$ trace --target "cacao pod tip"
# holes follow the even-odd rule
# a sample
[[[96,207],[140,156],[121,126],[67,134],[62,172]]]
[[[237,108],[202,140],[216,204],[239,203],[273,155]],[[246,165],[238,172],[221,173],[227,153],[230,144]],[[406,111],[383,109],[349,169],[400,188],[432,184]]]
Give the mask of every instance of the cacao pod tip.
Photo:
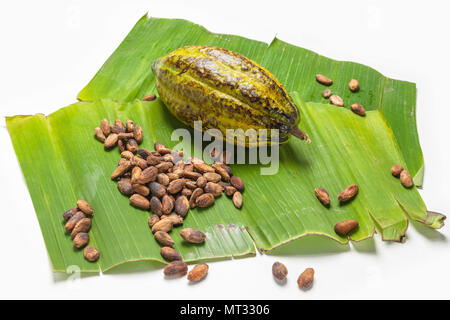
[[[308,144],[312,142],[311,141],[306,133],[299,129],[299,128],[295,126],[288,132],[301,140],[305,140]]]

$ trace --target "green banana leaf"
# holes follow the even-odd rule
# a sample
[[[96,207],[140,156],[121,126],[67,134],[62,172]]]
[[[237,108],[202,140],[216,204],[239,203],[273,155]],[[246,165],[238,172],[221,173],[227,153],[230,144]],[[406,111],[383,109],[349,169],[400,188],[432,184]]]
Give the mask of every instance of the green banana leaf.
[[[190,210],[183,227],[195,227],[207,233],[207,239],[203,245],[190,245],[182,241],[176,228],[172,232],[176,248],[187,262],[253,255],[256,248],[262,251],[269,251],[283,244],[306,235],[319,234],[345,244],[349,239],[336,235],[332,228],[337,222],[346,219],[357,219],[360,223],[359,229],[350,236],[352,240],[359,241],[373,236],[376,227],[385,240],[400,241],[406,232],[409,218],[435,228],[442,227],[443,215],[428,214],[416,187],[407,190],[390,173],[390,168],[395,162],[407,166],[385,118],[380,110],[369,111],[366,117],[360,117],[346,109],[318,103],[303,103],[299,94],[293,93],[293,98],[301,110],[303,127],[314,141],[310,145],[294,139],[280,148],[280,166],[277,175],[260,176],[261,165],[233,165],[233,172],[245,181],[244,204],[241,210],[236,209],[228,198],[222,195],[211,208]],[[125,262],[147,260],[163,262],[158,247],[146,222],[150,213],[130,207],[128,198],[120,194],[110,176],[120,158],[117,148],[108,152],[104,151],[103,145],[94,138],[93,130],[103,118],[128,120],[132,119],[144,128],[144,148],[152,148],[154,141],[161,141],[170,147],[180,142],[170,141],[172,130],[185,127],[169,113],[159,99],[153,102],[134,101],[129,103],[104,99],[93,102],[80,102],[61,109],[51,115],[19,116],[7,118],[7,126],[35,208],[54,271],[64,271],[75,264],[84,272],[106,271]],[[77,199],[86,199],[95,210],[91,234],[91,244],[99,248],[101,256],[97,263],[85,262],[82,253],[74,249],[69,235],[65,234],[62,213],[75,205]],[[345,205],[339,205],[336,198],[341,189],[356,182],[360,189],[356,199]],[[331,208],[325,208],[316,198],[313,190],[318,187],[326,188],[331,196]]]
[[[347,108],[354,103],[360,103],[368,110],[381,110],[392,130],[399,147],[417,186],[421,186],[423,179],[423,158],[416,127],[415,111],[416,105],[416,88],[414,83],[390,79],[371,68],[357,63],[332,60],[310,51],[284,42],[276,38],[269,44],[237,36],[212,33],[200,26],[185,20],[150,18],[145,15],[137,23],[121,44],[109,58],[90,82],[78,95],[78,99],[84,101],[92,101],[103,98],[127,101],[142,98],[150,93],[156,93],[154,77],[150,67],[153,60],[184,45],[213,45],[223,47],[240,53],[254,60],[272,72],[285,86],[289,93],[297,91],[303,101],[329,103],[320,95],[325,87],[315,81],[315,74],[322,73],[333,79],[332,92],[342,97]],[[360,90],[356,93],[351,93],[347,86],[352,77],[360,81]]]

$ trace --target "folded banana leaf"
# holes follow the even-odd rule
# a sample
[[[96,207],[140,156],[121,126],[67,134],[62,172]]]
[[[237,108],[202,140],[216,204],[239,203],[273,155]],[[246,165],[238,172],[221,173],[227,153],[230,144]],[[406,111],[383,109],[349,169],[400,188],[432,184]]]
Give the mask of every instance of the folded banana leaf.
[[[389,79],[375,70],[361,64],[333,60],[310,51],[284,42],[275,38],[270,45],[238,36],[212,33],[200,26],[185,20],[150,18],[143,16],[86,87],[79,93],[78,98],[83,101],[92,101],[103,98],[128,101],[143,97],[150,93],[155,93],[155,81],[150,66],[155,59],[185,45],[211,45],[223,47],[240,53],[254,60],[272,72],[285,86],[288,92],[297,91],[303,101],[329,103],[320,95],[325,87],[315,81],[315,75],[321,73],[333,79],[333,84],[330,88],[334,93],[342,97],[347,108],[354,103],[360,103],[368,110],[380,110],[391,128],[399,147],[417,186],[421,186],[423,178],[423,157],[417,133],[415,116],[416,100],[416,88],[414,83]],[[357,93],[351,93],[347,86],[352,78],[359,79],[360,89]]]
[[[360,117],[346,109],[318,103],[303,103],[299,94],[293,93],[293,99],[301,109],[303,129],[307,131],[314,142],[310,145],[293,139],[281,147],[279,172],[275,175],[260,175],[261,165],[233,165],[234,173],[242,178],[246,185],[243,208],[239,211],[225,195],[218,198],[214,206],[207,209],[191,209],[185,220],[184,227],[193,227],[207,232],[207,239],[203,245],[190,245],[182,241],[176,228],[172,232],[176,248],[187,262],[253,255],[256,248],[262,251],[269,251],[283,244],[306,235],[319,234],[345,244],[349,239],[337,235],[332,228],[336,222],[346,219],[357,219],[360,223],[359,229],[351,235],[351,239],[357,241],[371,237],[377,228],[385,240],[400,241],[406,232],[409,218],[435,228],[442,227],[443,216],[429,214],[416,188],[406,189],[390,173],[390,168],[395,162],[407,166],[392,132],[380,110],[369,111],[366,117]],[[150,213],[130,207],[128,198],[120,194],[110,176],[120,156],[117,149],[105,152],[102,144],[93,137],[93,130],[102,119],[132,119],[144,129],[143,147],[151,149],[155,141],[161,141],[170,147],[180,143],[171,141],[172,130],[185,127],[170,114],[159,100],[152,102],[133,101],[129,103],[104,99],[93,102],[80,102],[61,109],[50,115],[18,116],[7,118],[7,126],[35,208],[54,271],[64,271],[75,264],[82,271],[106,271],[125,262],[147,260],[163,262],[158,247],[146,222]],[[101,256],[97,263],[90,263],[84,260],[82,252],[74,249],[69,235],[65,234],[62,213],[75,205],[77,199],[86,199],[95,210],[91,234],[91,244],[99,248]],[[360,190],[356,198],[348,204],[340,205],[337,200],[338,194],[344,187],[357,182]],[[331,207],[326,209],[316,198],[313,190],[318,187],[326,188],[331,196]]]

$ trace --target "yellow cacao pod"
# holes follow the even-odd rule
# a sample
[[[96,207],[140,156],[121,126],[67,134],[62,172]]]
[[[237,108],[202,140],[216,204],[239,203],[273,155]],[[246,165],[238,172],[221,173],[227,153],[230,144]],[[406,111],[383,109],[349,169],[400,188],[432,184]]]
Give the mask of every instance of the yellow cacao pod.
[[[301,139],[309,141],[308,136],[297,128],[300,118],[299,110],[281,83],[269,71],[250,59],[240,54],[223,48],[207,46],[187,46],[178,49],[154,61],[151,67],[156,78],[156,87],[160,98],[175,117],[189,126],[194,127],[194,121],[202,121],[202,130],[217,129],[222,133],[221,137],[229,143],[250,147],[286,142],[291,134]],[[230,137],[226,129],[233,129],[240,133]],[[266,129],[278,129],[276,135]]]

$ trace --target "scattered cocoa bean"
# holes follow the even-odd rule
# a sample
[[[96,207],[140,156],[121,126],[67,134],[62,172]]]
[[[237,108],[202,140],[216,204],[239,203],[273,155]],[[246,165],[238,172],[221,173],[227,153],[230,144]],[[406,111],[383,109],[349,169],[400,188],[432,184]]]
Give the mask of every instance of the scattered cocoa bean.
[[[339,222],[334,226],[334,230],[338,235],[345,236],[357,228],[359,224],[358,221],[354,220],[346,220]]]
[[[160,200],[157,197],[153,196],[150,200],[150,207],[152,208],[152,212],[160,217],[163,214],[162,209],[162,204]]]
[[[162,162],[155,166],[157,168],[160,173],[165,173],[169,171],[169,169],[173,167],[173,163],[169,162]]]
[[[164,195],[161,202],[162,204],[162,208],[161,206],[162,212],[163,214],[167,214],[171,213],[174,207],[174,202],[172,198],[168,195]]]
[[[131,152],[136,153],[138,149],[138,144],[136,140],[134,139],[129,139],[126,144],[126,149]]]
[[[160,249],[160,253],[162,257],[169,261],[183,260],[181,255],[179,252],[172,248],[168,246],[164,247],[163,247]]]
[[[218,183],[222,178],[220,174],[213,172],[207,172],[203,174],[204,178],[206,178],[208,182],[211,182]]]
[[[118,139],[118,134],[114,133],[111,133],[106,139],[104,143],[104,148],[105,150],[109,150],[116,146]]]
[[[391,169],[391,174],[395,177],[399,177],[401,173],[404,169],[400,164],[398,164],[394,165]]]
[[[354,198],[358,192],[358,186],[357,184],[353,184],[349,186],[342,191],[341,192],[338,196],[338,201],[342,203],[342,202],[346,202]]]
[[[149,183],[150,182],[155,181],[158,173],[158,171],[155,167],[151,166],[152,167],[148,167],[142,171],[138,179],[138,183],[143,184]]]
[[[195,201],[195,205],[199,207],[204,208],[208,207],[214,204],[215,201],[214,196],[213,194],[209,193],[205,193],[198,196]]]
[[[132,166],[131,161],[125,160],[127,161],[122,161],[119,165],[113,172],[111,175],[111,179],[114,180],[120,177],[131,169]],[[122,157],[121,159],[123,159]]]
[[[144,185],[138,184],[133,184],[132,187],[134,192],[141,195],[145,197],[149,195],[150,193],[150,189]]]
[[[78,211],[80,210],[77,208],[73,208],[71,209],[70,209],[63,213],[63,219],[66,221],[68,221],[73,215],[74,214]]]
[[[400,180],[402,184],[405,188],[410,188],[412,187],[414,183],[412,178],[407,170],[402,170],[400,174]]]
[[[237,190],[232,186],[226,186],[224,187],[225,193],[228,197],[232,197],[233,195]]]
[[[152,196],[157,196],[155,197],[162,198],[165,194],[166,196],[167,192],[166,187],[165,187],[157,182],[153,182],[149,183],[149,186],[151,193]]]
[[[277,279],[281,281],[285,280],[288,274],[288,270],[284,264],[280,262],[276,261],[272,266],[272,270],[273,276]]]
[[[242,207],[243,200],[242,199],[242,194],[238,191],[236,191],[233,195],[232,200],[235,207],[239,209]]]
[[[146,96],[141,100],[146,101],[152,101],[156,99],[156,95],[154,94],[150,94]]]
[[[161,220],[155,223],[152,228],[152,232],[155,233],[158,231],[168,232],[172,230],[173,226],[173,222],[169,219],[161,219]]]
[[[341,107],[345,106],[344,105],[343,99],[339,96],[335,95],[331,95],[329,99],[330,99],[331,104]]]
[[[216,197],[220,196],[222,194],[223,190],[222,186],[216,183],[210,182],[208,182],[204,188],[205,193],[210,193],[214,195]]]
[[[196,206],[196,201],[199,196],[203,194],[203,189],[201,188],[196,188],[193,192],[190,198],[189,203],[189,207],[191,208],[195,208]],[[214,195],[213,198],[214,200]]]
[[[185,187],[191,189],[191,190],[195,190],[197,187],[197,186],[196,182],[195,182],[188,180],[187,180],[185,184]]]
[[[150,208],[150,201],[146,198],[143,196],[139,194],[133,194],[130,198],[129,200],[131,205],[135,207],[140,209],[147,210]]]
[[[82,219],[86,217],[86,215],[81,211],[76,211],[72,216],[67,222],[65,225],[65,228],[66,232],[71,232],[77,223]]]
[[[139,157],[135,156],[133,156],[131,160],[132,165],[138,166],[142,169],[144,170],[145,169],[148,167],[147,161]]]
[[[138,144],[141,144],[143,140],[143,130],[141,126],[137,125],[134,128],[133,132],[134,134],[134,138]]]
[[[133,133],[134,132],[134,128],[135,126],[134,121],[130,120],[127,120],[126,123],[126,131],[130,133]]]
[[[97,261],[99,259],[100,255],[99,251],[95,248],[91,246],[87,246],[84,250],[84,256],[88,261],[93,262]]]
[[[117,185],[120,192],[124,195],[129,196],[133,194],[133,189],[130,178],[126,177],[122,177],[119,181]]]
[[[79,200],[78,199],[77,204],[78,209],[85,213],[85,214],[93,216],[94,212],[92,208],[88,202],[84,200]]]
[[[162,161],[161,157],[150,154],[146,158],[148,164],[152,166],[154,166],[160,164]]]
[[[110,125],[111,132],[117,134],[117,135],[121,133],[125,133],[126,129],[124,127],[116,125],[112,125],[111,127]]]
[[[87,218],[84,218],[79,221],[76,224],[71,233],[72,240],[79,232],[89,232],[90,229],[92,224],[91,219]]]
[[[138,183],[140,175],[141,175],[142,171],[142,169],[138,166],[134,166],[131,172],[131,183]]]
[[[170,182],[168,187],[167,188],[167,192],[169,192],[171,194],[175,194],[181,191],[183,188],[185,184],[185,180],[183,179],[178,179]]]
[[[223,169],[227,172],[230,177],[233,175],[232,169],[227,165],[225,163],[219,162],[215,162],[212,166],[213,168],[217,170],[219,169]]]
[[[244,182],[242,182],[241,178],[240,178],[236,176],[232,176],[230,180],[231,185],[237,189],[237,190],[241,192],[244,191]]]
[[[174,242],[170,235],[166,232],[161,231],[157,231],[154,235],[155,238],[161,245],[171,247],[174,245]]]
[[[332,96],[332,91],[329,89],[325,89],[322,93],[323,98],[327,99],[330,98],[331,94]]]
[[[127,159],[127,160],[131,160],[134,156],[135,155],[131,152],[127,150],[123,150],[125,151],[121,152],[121,157]]]
[[[133,139],[134,138],[134,134],[131,132],[122,132],[118,134],[118,139],[121,140]]]
[[[351,81],[350,81],[348,86],[351,91],[353,92],[357,92],[359,89],[359,82],[355,79],[351,79]]]
[[[210,172],[211,173],[215,172],[215,169],[207,164],[203,162],[196,162],[192,164],[197,172],[204,173]]]
[[[183,172],[182,176],[186,178],[196,180],[200,177],[202,176],[202,174],[197,172],[190,171],[186,171],[186,167],[189,167],[187,166],[186,166],[184,171]]]
[[[316,188],[315,191],[316,196],[321,203],[325,206],[328,207],[330,204],[330,198],[328,192],[323,188]]]
[[[124,142],[124,140],[119,139],[117,142],[119,152],[121,153],[125,151],[126,151],[126,146]]]
[[[109,121],[107,119],[103,119],[102,121],[101,119],[100,127],[105,137],[107,137],[109,136],[111,131],[110,132],[110,128]]]
[[[154,225],[155,224],[160,221],[160,219],[158,215],[156,214],[154,214],[150,216],[148,220],[148,224],[151,229]]]
[[[204,176],[202,176],[198,178],[196,182],[196,186],[200,188],[204,188],[206,185],[208,181]]]
[[[73,240],[74,247],[78,249],[80,249],[87,245],[89,242],[89,237],[88,233],[84,232],[80,232],[78,233],[77,233]]]
[[[180,236],[186,241],[192,243],[202,243],[206,239],[206,235],[202,232],[199,230],[192,228],[185,228],[180,231]]]
[[[333,84],[333,81],[325,76],[321,74],[317,74],[316,76],[316,80],[320,83],[326,86],[329,86]]]
[[[175,212],[181,216],[181,217],[185,217],[188,211],[189,207],[189,202],[186,196],[181,195],[181,196],[178,197],[175,202]]]
[[[106,138],[103,132],[100,127],[96,127],[94,130],[95,137],[100,141],[104,143],[106,139]]]
[[[177,214],[169,214],[167,215],[163,215],[162,214],[161,219],[169,219],[172,223],[174,227],[177,226],[183,225],[184,218]]]
[[[176,261],[171,262],[164,268],[163,272],[165,276],[170,277],[178,277],[186,275],[186,274],[188,270],[187,264],[185,262],[178,260],[174,260]]]
[[[183,188],[181,192],[181,196],[182,195],[189,199],[192,194],[193,191],[192,190],[187,188]]]
[[[148,156],[151,155],[151,151],[148,150],[143,148],[138,148],[137,153],[141,158],[146,159],[147,159]]]
[[[195,266],[194,266],[188,274],[187,279],[192,282],[197,282],[205,278],[208,272],[209,268],[207,264],[199,264]]]
[[[312,286],[314,279],[314,269],[312,268],[307,268],[304,272],[299,275],[297,282],[299,287],[303,289],[308,289]]]
[[[361,104],[357,103],[350,105],[350,108],[354,113],[359,115],[361,116],[365,116],[366,114],[365,109]]]
[[[162,185],[164,186],[168,186],[171,180],[170,179],[168,175],[164,173],[159,173],[157,176],[157,182]]]

